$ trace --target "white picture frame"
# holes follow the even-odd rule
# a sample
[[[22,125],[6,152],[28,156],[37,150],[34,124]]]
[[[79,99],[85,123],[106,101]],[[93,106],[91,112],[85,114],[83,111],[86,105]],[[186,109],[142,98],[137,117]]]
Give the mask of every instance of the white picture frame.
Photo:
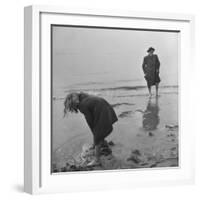
[[[94,190],[99,189],[108,189],[129,188],[141,186],[166,185],[193,183],[194,179],[194,132],[189,132],[192,119],[191,111],[188,105],[191,104],[190,97],[187,92],[192,86],[192,81],[188,80],[194,67],[192,54],[194,47],[194,16],[182,14],[155,13],[147,12],[122,11],[108,10],[98,10],[70,8],[51,6],[30,6],[25,8],[24,33],[25,40],[24,51],[25,58],[24,62],[25,86],[25,112],[24,145],[24,191],[33,194],[62,192]],[[155,169],[119,170],[99,172],[84,172],[55,175],[51,174],[50,165],[50,124],[51,120],[50,105],[50,96],[51,86],[50,67],[51,63],[50,54],[50,30],[51,24],[64,24],[94,26],[129,28],[133,26],[138,28],[166,30],[177,30],[181,31],[180,46],[179,80],[180,88],[179,110],[180,124],[180,167],[176,168]]]

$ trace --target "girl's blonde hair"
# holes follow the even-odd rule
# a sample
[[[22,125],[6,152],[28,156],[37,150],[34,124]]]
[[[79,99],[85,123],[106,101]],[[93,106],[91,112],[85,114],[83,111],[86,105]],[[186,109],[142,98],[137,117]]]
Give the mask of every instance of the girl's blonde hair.
[[[74,95],[79,95],[79,93],[72,92],[74,93],[69,93],[66,97],[64,103],[64,118],[65,116],[68,112],[74,113],[72,112],[77,113],[78,113],[77,105],[74,103],[73,98]]]

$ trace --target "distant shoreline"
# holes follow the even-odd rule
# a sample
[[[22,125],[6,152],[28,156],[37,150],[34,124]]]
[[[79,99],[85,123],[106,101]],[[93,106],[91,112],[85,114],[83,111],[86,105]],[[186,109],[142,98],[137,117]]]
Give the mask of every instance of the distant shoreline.
[[[74,92],[85,92],[90,94],[99,95],[101,96],[101,91],[102,93],[107,92],[114,92],[118,91],[120,92],[125,91],[123,92],[129,91],[133,91],[137,92],[138,91],[142,91],[142,90],[147,88],[148,87],[144,86],[140,85],[142,86],[123,86],[115,87],[101,88],[97,89],[95,88],[93,89],[89,88],[77,89],[73,89],[65,90],[67,89],[62,89],[63,91],[61,96],[53,96],[53,100],[63,100],[65,97],[67,93]],[[180,87],[177,85],[163,85],[159,87],[160,89],[160,94],[165,94],[178,93],[178,91],[173,92],[171,89],[176,89],[176,90]],[[142,96],[146,96],[149,94],[145,93],[138,93],[140,92],[133,94],[115,95],[117,94],[113,95],[113,97],[127,97]],[[170,89],[170,91],[162,91],[165,89]]]
[[[112,87],[108,87],[92,89],[91,88],[87,89],[83,89],[81,90],[88,91],[92,91],[90,90],[97,91],[107,91],[122,90],[134,90],[143,89],[147,87],[146,85],[139,85],[137,86],[122,86]],[[161,85],[160,88],[178,88],[178,85]],[[79,91],[81,89],[68,89],[70,90],[65,90],[65,92],[70,92],[71,90],[75,91]]]

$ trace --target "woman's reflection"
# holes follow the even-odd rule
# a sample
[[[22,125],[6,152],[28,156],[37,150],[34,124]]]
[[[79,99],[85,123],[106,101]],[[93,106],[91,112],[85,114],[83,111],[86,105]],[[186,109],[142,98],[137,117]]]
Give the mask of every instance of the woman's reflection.
[[[158,103],[158,99],[156,96],[155,102],[152,102],[152,101],[151,97],[148,101],[148,103],[145,111],[143,115],[143,127],[144,129],[149,131],[150,130],[154,130],[156,129],[158,125],[160,120],[159,115],[159,108]]]

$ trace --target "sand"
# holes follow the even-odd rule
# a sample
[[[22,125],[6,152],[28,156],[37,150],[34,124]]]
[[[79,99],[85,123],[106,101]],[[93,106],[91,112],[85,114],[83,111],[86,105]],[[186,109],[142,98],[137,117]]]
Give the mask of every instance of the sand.
[[[178,87],[161,87],[159,97],[155,97],[149,98],[147,94],[146,88],[141,89],[139,93],[129,93],[122,91],[111,95],[97,94],[100,96],[104,96],[114,108],[118,117],[118,122],[114,124],[114,129],[110,136],[105,140],[113,142],[108,147],[112,153],[101,156],[101,166],[89,167],[91,168],[86,167],[87,162],[83,163],[81,156],[89,147],[92,143],[92,134],[82,114],[70,114],[65,118],[63,118],[63,98],[55,98],[53,102],[53,118],[52,147],[52,171],[55,172],[74,171],[97,170],[152,168],[175,167],[179,166],[178,148],[179,150],[178,140],[179,136],[178,131]],[[90,155],[86,155],[86,158],[93,156],[92,151],[88,151]],[[69,167],[70,164],[72,168]]]

